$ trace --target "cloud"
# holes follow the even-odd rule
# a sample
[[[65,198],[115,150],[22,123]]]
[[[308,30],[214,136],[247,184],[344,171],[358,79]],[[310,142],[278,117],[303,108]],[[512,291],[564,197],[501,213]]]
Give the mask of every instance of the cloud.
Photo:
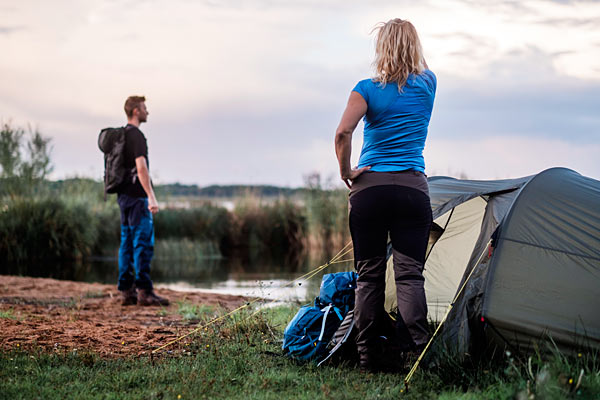
[[[572,169],[583,175],[600,178],[600,168],[596,161],[596,155],[600,150],[600,144],[578,144],[556,139],[530,138],[502,135],[472,140],[456,139],[430,140],[424,154],[429,175],[465,175],[470,179],[501,179],[525,176],[537,173],[548,168],[560,166]]]
[[[547,25],[551,26],[555,28],[579,28],[583,27],[596,28],[600,25],[600,17],[588,18],[590,17],[583,17],[579,18],[549,18],[541,19],[534,22],[542,25]]]
[[[486,14],[492,14],[497,16],[508,17],[531,15],[536,15],[541,12],[534,6],[529,5],[524,2],[516,0],[497,0],[492,2],[475,0],[454,0],[453,3],[469,8],[484,12]]]
[[[11,28],[27,26],[27,35],[11,35],[0,30],[0,40],[10,56],[0,60],[0,117],[13,117],[16,122],[39,123],[41,132],[54,137],[56,177],[82,173],[100,177],[102,165],[95,138],[102,127],[124,123],[122,103],[129,94],[146,94],[150,111],[149,123],[141,127],[148,136],[152,171],[159,182],[302,184],[302,176],[314,170],[337,175],[337,163],[333,149],[333,134],[354,83],[369,76],[374,41],[369,31],[377,22],[404,15],[416,24],[425,47],[428,63],[438,76],[438,92],[427,146],[435,151],[430,160],[436,169],[469,167],[464,172],[471,175],[485,159],[458,150],[486,149],[501,167],[503,157],[509,160],[517,143],[542,148],[548,140],[553,143],[548,154],[558,157],[560,144],[575,157],[585,157],[582,147],[598,145],[600,69],[596,55],[600,38],[589,22],[600,16],[600,9],[592,3],[517,2],[453,1],[445,2],[377,1],[376,6],[356,1],[274,0],[184,1],[74,2],[58,0],[52,3],[23,3],[11,14]],[[466,164],[451,157],[446,159],[438,148],[452,149],[454,154],[477,163]],[[360,127],[355,134],[354,160],[360,150]],[[557,30],[551,21],[571,23]],[[546,159],[530,165],[530,169],[553,161]]]
[[[26,26],[0,26],[0,35],[9,35],[16,32],[23,31],[27,29]]]
[[[545,2],[552,3],[556,3],[564,5],[585,4],[597,4],[597,0],[544,0]]]
[[[462,32],[452,32],[448,33],[441,33],[429,35],[430,38],[447,43],[452,43],[452,48],[447,50],[447,55],[454,58],[467,59],[475,60],[488,58],[492,57],[498,48],[497,41],[493,38]]]
[[[595,69],[598,65],[597,48],[594,44],[600,37],[600,32],[594,28],[600,24],[600,3],[587,3],[565,4],[536,0],[526,2],[526,10],[517,10],[514,2],[502,2],[462,1],[458,0],[445,3],[436,3],[438,9],[425,16],[418,12],[419,28],[429,63],[438,70],[466,77],[478,74],[480,69],[514,51],[520,51],[531,46],[539,48],[542,52],[557,55],[553,61],[554,66],[560,75],[577,77],[587,79],[600,79]]]
[[[501,58],[480,71],[480,75],[471,79],[442,74],[438,74],[438,91],[431,123],[430,132],[436,137],[478,138],[496,136],[507,134],[531,138],[551,138],[573,143],[597,143],[600,126],[600,115],[596,110],[600,109],[600,98],[597,94],[600,90],[600,82],[560,76],[553,65],[554,56],[532,47],[522,51],[515,51]]]
[[[205,103],[200,91],[200,102],[176,101],[156,94],[149,97],[150,121],[141,127],[148,137],[152,170],[156,182],[180,182],[206,185],[214,183],[271,183],[290,186],[302,186],[304,174],[319,170],[323,176],[337,176],[337,164],[333,147],[333,134],[350,91],[355,82],[363,77],[360,69],[339,70],[308,63],[287,65],[284,69],[277,65],[267,66],[265,72],[277,83],[266,93],[257,93],[255,97],[237,96]],[[469,79],[438,73],[438,92],[429,135],[426,159],[429,173],[448,174],[463,172],[469,176],[483,179],[527,175],[555,165],[563,165],[593,176],[600,176],[592,163],[582,164],[598,146],[597,136],[600,119],[596,111],[600,106],[597,94],[600,85],[585,80],[561,77],[553,66],[554,56],[531,46],[523,50],[515,50],[480,71],[480,75]],[[101,175],[100,155],[94,142],[99,128],[122,122],[121,97],[113,101],[111,113],[93,114],[85,102],[74,108],[58,105],[48,109],[36,120],[46,120],[41,131],[55,134],[56,177],[78,169],[97,178]],[[353,157],[354,165],[360,151],[361,126],[356,130]]]

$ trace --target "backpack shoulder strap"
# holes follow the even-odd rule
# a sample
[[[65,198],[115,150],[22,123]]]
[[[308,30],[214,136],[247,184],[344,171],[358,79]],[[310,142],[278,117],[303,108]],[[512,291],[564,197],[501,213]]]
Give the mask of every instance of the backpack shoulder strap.
[[[319,341],[321,341],[323,337],[325,331],[327,318],[330,310],[333,306],[330,304],[322,310],[320,311],[324,312],[324,313],[321,330],[318,340]]]

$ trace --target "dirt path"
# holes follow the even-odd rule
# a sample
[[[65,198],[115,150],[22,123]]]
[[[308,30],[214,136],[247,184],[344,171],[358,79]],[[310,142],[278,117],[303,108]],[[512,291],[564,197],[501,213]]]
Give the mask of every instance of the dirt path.
[[[230,310],[244,303],[244,297],[205,293],[183,293],[165,289],[155,290],[159,295],[167,297],[172,303],[167,307],[121,306],[115,285],[96,284],[40,278],[6,276],[0,275],[0,349],[42,349],[48,351],[92,351],[105,357],[116,357],[147,354],[152,350],[182,334],[186,333],[196,326],[196,322],[184,320],[177,311],[180,303],[215,306]]]

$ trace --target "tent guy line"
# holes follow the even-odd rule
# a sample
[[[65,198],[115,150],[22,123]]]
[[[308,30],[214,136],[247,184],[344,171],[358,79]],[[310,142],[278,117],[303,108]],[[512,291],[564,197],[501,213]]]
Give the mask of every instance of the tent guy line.
[[[210,326],[219,321],[223,320],[261,300],[261,298],[256,298],[221,316],[215,318],[203,325],[155,349],[151,353],[151,357],[156,353],[165,348],[201,330]],[[327,268],[331,265],[351,261],[354,259],[348,259],[340,260],[340,258],[352,251],[352,247],[348,249],[348,246],[351,246],[352,242],[350,241],[329,261],[323,265],[319,266],[305,274],[300,276],[284,285],[284,287],[291,287],[298,281],[304,279],[309,280],[321,271]]]

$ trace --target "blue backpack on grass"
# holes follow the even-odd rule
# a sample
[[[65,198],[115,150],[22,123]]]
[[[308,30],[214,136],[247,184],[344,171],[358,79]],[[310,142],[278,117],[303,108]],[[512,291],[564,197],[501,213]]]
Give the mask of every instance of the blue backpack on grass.
[[[348,311],[354,309],[355,293],[357,276],[356,272],[348,271],[350,272],[344,272],[328,274],[324,275],[322,279],[319,296],[316,300],[320,305],[322,307],[332,304],[340,309],[345,317]]]
[[[319,360],[327,354],[327,345],[340,325],[348,311],[353,309],[357,274],[353,272],[342,272],[333,274],[328,274],[323,277],[319,295],[315,300],[314,305],[306,305],[301,308],[285,329],[283,347],[284,353],[292,358],[300,360]]]

